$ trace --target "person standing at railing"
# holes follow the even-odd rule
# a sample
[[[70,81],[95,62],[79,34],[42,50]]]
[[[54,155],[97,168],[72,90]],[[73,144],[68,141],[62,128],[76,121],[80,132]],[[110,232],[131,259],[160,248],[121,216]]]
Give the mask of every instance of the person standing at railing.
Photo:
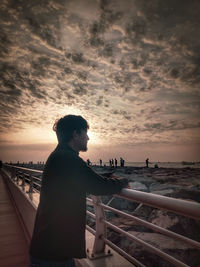
[[[68,115],[57,121],[54,125],[58,140],[58,145],[49,157],[45,165],[43,173],[40,197],[40,201],[37,212],[36,217],[33,234],[30,247],[31,263],[30,267],[37,266],[75,266],[73,258],[82,258],[86,257],[85,246],[86,206],[86,193],[97,195],[106,195],[118,193],[129,184],[127,179],[114,179],[105,178],[95,173],[79,156],[79,151],[87,151],[87,143],[89,139],[87,132],[89,126],[86,120],[80,116]]]
[[[149,165],[149,158],[147,158],[146,161],[146,166],[148,169]]]

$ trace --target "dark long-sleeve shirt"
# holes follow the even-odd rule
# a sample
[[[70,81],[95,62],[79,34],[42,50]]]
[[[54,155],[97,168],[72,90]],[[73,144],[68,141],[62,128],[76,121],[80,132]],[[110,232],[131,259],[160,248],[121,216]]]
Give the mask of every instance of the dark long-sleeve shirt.
[[[39,205],[37,211],[34,229],[30,249],[30,253],[34,258],[56,261],[62,261],[71,258],[81,258],[85,257],[85,233],[86,211],[86,193],[90,193],[96,195],[105,195],[117,193],[128,183],[127,179],[121,179],[121,180],[105,178],[97,174],[79,157],[77,153],[67,146],[63,147],[59,144],[49,157],[46,163],[43,174]]]

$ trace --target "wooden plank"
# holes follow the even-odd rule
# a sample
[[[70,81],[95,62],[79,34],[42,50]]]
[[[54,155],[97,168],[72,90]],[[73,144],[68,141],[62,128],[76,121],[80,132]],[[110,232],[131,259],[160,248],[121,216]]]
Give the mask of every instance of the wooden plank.
[[[29,258],[28,245],[26,240],[21,226],[9,195],[9,193],[3,180],[0,174],[0,266],[7,267],[11,267],[16,266],[25,267],[29,266]]]

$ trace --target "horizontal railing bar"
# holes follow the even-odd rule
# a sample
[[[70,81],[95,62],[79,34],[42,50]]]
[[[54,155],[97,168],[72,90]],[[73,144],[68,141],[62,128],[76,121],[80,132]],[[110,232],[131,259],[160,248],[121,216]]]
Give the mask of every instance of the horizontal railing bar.
[[[33,181],[33,185],[34,184],[40,187],[41,189],[41,185],[36,182]]]
[[[133,201],[145,204],[145,205],[174,212],[182,215],[190,217],[195,219],[200,220],[200,204],[195,202],[186,201],[186,200],[172,198],[164,196],[134,190],[126,189],[122,189],[120,194],[118,194],[115,196]]]
[[[137,222],[140,225],[142,225],[162,234],[166,234],[168,236],[173,237],[177,239],[185,242],[199,249],[200,249],[200,243],[196,241],[181,235],[168,230],[151,223],[148,222],[134,216],[126,213],[122,211],[120,211],[116,209],[106,205],[102,203],[97,204],[101,206],[105,209],[108,210],[109,210],[115,213],[132,220]]]
[[[148,250],[161,257],[169,262],[170,262],[176,266],[181,267],[189,267],[189,266],[180,261],[175,258],[151,245],[144,241],[136,237],[129,233],[128,233],[116,226],[115,226],[107,221],[105,220],[102,221],[107,225],[107,226],[116,231],[133,240],[145,247]]]
[[[93,218],[95,219],[96,218],[95,214],[94,214],[91,212],[87,210],[86,212],[87,214],[88,215]]]
[[[96,234],[96,231],[90,227],[91,226],[86,225],[86,229],[94,235]]]
[[[42,174],[43,172],[43,171],[32,169],[21,167],[20,167],[13,165],[4,164],[4,165],[9,167],[14,168],[21,170],[32,172],[38,173]]]
[[[33,187],[33,191],[36,191],[36,193],[40,193],[40,191],[38,189],[34,188]]]
[[[93,204],[93,200],[92,199],[87,197],[86,200],[87,201]]]
[[[42,179],[34,176],[32,176],[32,178],[38,180],[38,181],[42,181]]]
[[[107,238],[101,237],[101,240],[102,238],[107,245],[108,245],[120,254],[129,261],[134,264],[135,264],[140,267],[145,267],[145,265],[144,265],[138,261],[138,260],[133,257],[117,246],[109,240]]]

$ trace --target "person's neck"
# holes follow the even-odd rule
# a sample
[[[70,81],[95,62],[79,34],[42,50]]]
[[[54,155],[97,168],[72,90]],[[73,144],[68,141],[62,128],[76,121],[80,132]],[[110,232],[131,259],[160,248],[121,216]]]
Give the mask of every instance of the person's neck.
[[[63,148],[63,149],[67,149],[67,147],[74,151],[75,152],[79,154],[79,151],[76,146],[73,142],[65,143],[61,142],[57,145],[59,146]]]
[[[71,141],[67,144],[68,146],[69,147],[77,153],[79,154],[79,150],[75,143],[72,141]]]

